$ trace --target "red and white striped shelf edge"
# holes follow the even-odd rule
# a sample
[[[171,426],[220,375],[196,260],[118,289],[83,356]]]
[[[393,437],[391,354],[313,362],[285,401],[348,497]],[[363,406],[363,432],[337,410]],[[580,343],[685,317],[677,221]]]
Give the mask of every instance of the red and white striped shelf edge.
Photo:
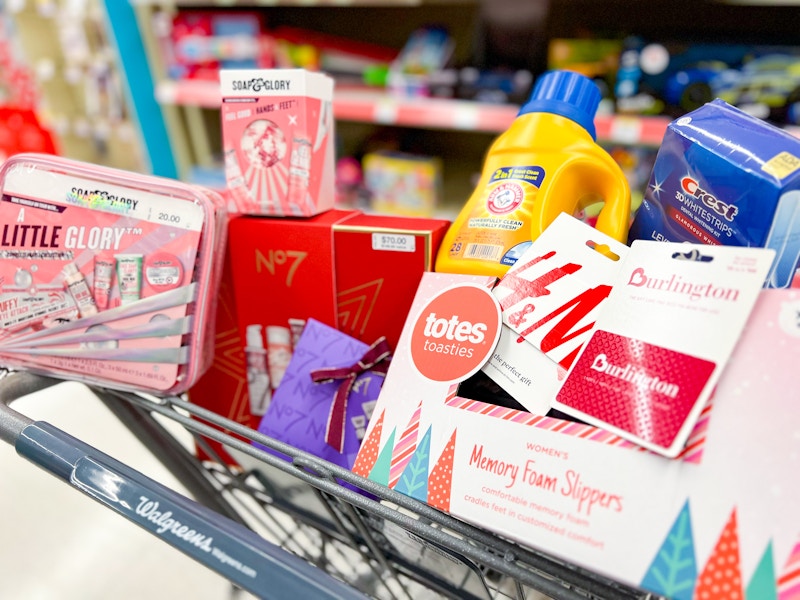
[[[342,88],[335,91],[334,114],[337,119],[342,120],[434,129],[473,131],[499,133],[507,129],[517,114],[518,106],[481,103],[464,100],[429,98],[405,98],[393,96],[380,91]],[[666,117],[643,117],[616,115],[611,116],[599,115],[595,120],[598,140],[607,142],[636,145],[659,146],[670,119]],[[215,81],[187,80],[183,81],[161,81],[156,88],[156,96],[159,102],[167,104],[217,108],[221,105],[219,86]]]

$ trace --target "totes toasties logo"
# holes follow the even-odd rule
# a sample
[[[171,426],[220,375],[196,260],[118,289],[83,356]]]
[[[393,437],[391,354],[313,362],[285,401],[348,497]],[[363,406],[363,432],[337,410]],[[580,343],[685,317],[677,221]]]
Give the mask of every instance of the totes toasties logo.
[[[442,382],[455,382],[463,380],[475,373],[486,363],[498,341],[501,325],[500,305],[488,289],[473,284],[464,284],[445,289],[430,301],[420,312],[414,325],[410,347],[412,361],[420,373],[431,380]]]

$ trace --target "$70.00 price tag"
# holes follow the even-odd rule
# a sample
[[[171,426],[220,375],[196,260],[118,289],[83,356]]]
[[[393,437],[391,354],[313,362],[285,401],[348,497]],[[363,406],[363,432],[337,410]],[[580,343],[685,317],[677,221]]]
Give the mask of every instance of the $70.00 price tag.
[[[372,250],[378,250],[408,252],[414,252],[416,239],[413,235],[378,233],[372,233]]]

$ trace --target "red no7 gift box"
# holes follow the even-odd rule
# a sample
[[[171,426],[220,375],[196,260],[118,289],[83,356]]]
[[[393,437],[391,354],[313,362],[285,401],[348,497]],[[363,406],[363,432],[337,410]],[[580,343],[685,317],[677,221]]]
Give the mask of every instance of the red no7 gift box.
[[[312,318],[369,345],[383,335],[394,350],[422,273],[432,267],[433,259],[449,222],[445,220],[366,215],[356,211],[332,210],[310,218],[237,217],[231,221],[229,233],[231,277],[234,289],[236,318],[247,372],[251,425],[255,428],[269,406],[271,395],[279,386],[306,321]],[[216,401],[222,414],[228,414],[228,398],[222,397]]]

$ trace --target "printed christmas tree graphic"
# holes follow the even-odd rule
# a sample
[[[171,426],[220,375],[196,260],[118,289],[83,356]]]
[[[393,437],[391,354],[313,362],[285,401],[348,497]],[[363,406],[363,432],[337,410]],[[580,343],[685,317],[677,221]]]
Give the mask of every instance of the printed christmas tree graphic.
[[[383,422],[385,413],[382,411],[378,419],[367,438],[363,440],[359,453],[352,468],[353,472],[360,476],[367,478],[378,457],[380,439],[382,435]]]
[[[390,469],[390,463],[393,449],[396,430],[393,429],[384,447],[373,466],[369,474],[369,479],[386,486],[388,485]]]
[[[454,430],[447,444],[432,470],[428,479],[428,495],[427,500],[428,504],[449,512],[452,482],[453,465],[456,435],[457,430]]]
[[[399,480],[401,475],[411,458],[416,448],[421,411],[421,402],[419,402],[416,409],[412,415],[406,428],[400,437],[394,449],[389,476],[389,487],[394,488]]]
[[[736,511],[734,509],[719,539],[698,579],[695,595],[696,600],[712,600],[716,599],[737,600],[744,600],[740,568],[739,545]]]
[[[800,541],[794,547],[784,566],[782,573],[778,579],[778,596],[779,600],[796,600],[800,599]]]
[[[642,581],[642,586],[649,590],[666,596],[675,600],[692,600],[697,573],[689,503],[687,499],[651,564]]]
[[[398,491],[419,500],[423,502],[427,502],[427,488],[431,432],[431,428],[429,427],[403,472],[395,488]]]
[[[757,567],[745,591],[745,598],[748,600],[778,600],[772,546],[771,541],[767,546]]]

